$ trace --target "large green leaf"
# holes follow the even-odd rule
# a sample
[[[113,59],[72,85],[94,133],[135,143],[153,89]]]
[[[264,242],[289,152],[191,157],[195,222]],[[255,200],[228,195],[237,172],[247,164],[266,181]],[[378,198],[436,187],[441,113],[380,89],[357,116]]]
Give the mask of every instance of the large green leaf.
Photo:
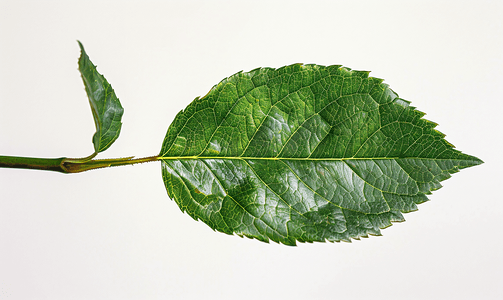
[[[440,182],[458,170],[483,163],[478,158],[461,153],[444,139],[444,135],[434,129],[436,124],[421,118],[424,114],[409,106],[409,102],[400,98],[380,79],[368,77],[369,72],[355,71],[339,66],[297,65],[277,69],[261,68],[246,73],[241,72],[223,80],[201,99],[196,98],[187,108],[178,114],[167,132],[160,154],[164,182],[170,197],[176,201],[180,208],[195,219],[200,219],[214,229],[226,233],[295,245],[296,241],[348,241],[371,235],[380,235],[380,229],[404,220],[402,213],[416,210],[416,204],[427,201],[427,194],[441,187]]]
[[[79,59],[79,70],[82,76],[94,119],[96,128],[96,132],[93,136],[94,149],[96,154],[109,148],[114,141],[118,138],[122,126],[121,119],[124,111],[113,89],[104,76],[97,72],[96,66],[90,61],[89,57],[86,53],[82,44],[78,41],[81,51],[81,55]]]

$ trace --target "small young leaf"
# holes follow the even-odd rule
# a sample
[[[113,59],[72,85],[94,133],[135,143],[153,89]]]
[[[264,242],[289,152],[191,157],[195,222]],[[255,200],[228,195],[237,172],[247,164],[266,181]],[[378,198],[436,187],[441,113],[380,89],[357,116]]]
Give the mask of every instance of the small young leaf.
[[[180,208],[195,219],[200,219],[212,228],[221,232],[292,245],[299,242],[349,241],[370,235],[380,235],[380,229],[404,220],[402,213],[417,210],[417,204],[427,201],[426,195],[441,187],[440,182],[458,170],[483,163],[478,158],[461,153],[444,139],[444,135],[434,129],[437,124],[421,118],[425,114],[410,107],[408,101],[401,99],[380,79],[368,77],[368,72],[355,71],[339,66],[297,65],[277,69],[261,68],[246,73],[240,72],[220,82],[205,97],[195,100],[176,116],[165,137],[160,154],[164,182],[170,197],[176,201]]]
[[[94,150],[96,154],[109,148],[118,137],[122,126],[121,119],[124,111],[119,100],[115,94],[113,89],[104,76],[97,72],[96,67],[90,60],[84,49],[82,44],[78,41],[81,51],[81,55],[79,59],[79,70],[82,76],[92,111],[96,127],[96,132],[93,137]]]

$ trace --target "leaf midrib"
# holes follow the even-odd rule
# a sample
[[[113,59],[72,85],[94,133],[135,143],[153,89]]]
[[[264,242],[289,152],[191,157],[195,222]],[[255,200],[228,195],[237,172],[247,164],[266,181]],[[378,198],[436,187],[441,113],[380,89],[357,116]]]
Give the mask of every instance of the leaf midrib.
[[[241,157],[219,156],[185,156],[167,157],[159,156],[158,159],[161,160],[198,160],[215,159],[238,160],[283,160],[306,161],[336,161],[359,160],[393,160],[406,159],[429,160],[443,160],[466,161],[471,161],[470,159],[448,158],[438,158],[404,157],[373,157],[359,158],[355,157],[345,158],[315,158],[309,157],[305,158],[285,157]]]

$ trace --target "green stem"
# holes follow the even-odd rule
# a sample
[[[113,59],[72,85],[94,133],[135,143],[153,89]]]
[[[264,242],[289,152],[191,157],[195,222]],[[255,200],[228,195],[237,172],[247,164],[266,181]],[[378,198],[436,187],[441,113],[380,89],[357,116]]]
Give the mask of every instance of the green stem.
[[[5,156],[0,156],[0,167],[7,168],[35,169],[42,170],[65,172],[61,167],[62,164],[65,158],[57,158],[53,159],[41,158],[21,157]]]
[[[78,173],[94,169],[125,165],[129,165],[154,161],[160,159],[156,156],[135,159],[131,157],[112,159],[100,159],[83,161],[82,159],[62,158],[56,158],[54,159],[42,158],[20,157],[8,156],[0,156],[0,168],[14,168],[29,169],[55,171],[65,173]]]

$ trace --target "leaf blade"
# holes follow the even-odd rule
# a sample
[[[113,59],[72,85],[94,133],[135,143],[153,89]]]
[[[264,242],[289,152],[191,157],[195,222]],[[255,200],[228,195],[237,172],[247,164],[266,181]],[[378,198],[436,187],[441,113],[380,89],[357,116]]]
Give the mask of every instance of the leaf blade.
[[[416,209],[416,205],[427,200],[426,195],[439,188],[441,182],[460,169],[482,163],[479,159],[459,152],[443,139],[444,135],[434,129],[435,123],[422,119],[424,114],[409,106],[409,102],[401,99],[379,79],[368,77],[368,72],[354,71],[339,66],[291,65],[279,69],[263,68],[235,74],[219,83],[203,98],[194,100],[186,109],[178,114],[168,131],[160,153],[165,184],[169,195],[185,211],[195,219],[200,219],[215,230],[292,245],[296,242],[331,241],[348,241],[371,235],[381,235],[380,230],[396,222],[404,220],[402,214]]]
[[[121,121],[124,110],[112,87],[103,75],[98,72],[96,67],[89,58],[81,42],[77,41],[81,50],[81,55],[78,62],[80,71],[91,108],[96,128],[96,131],[92,138],[95,151],[95,154],[104,151],[110,147],[119,136],[122,124]]]

